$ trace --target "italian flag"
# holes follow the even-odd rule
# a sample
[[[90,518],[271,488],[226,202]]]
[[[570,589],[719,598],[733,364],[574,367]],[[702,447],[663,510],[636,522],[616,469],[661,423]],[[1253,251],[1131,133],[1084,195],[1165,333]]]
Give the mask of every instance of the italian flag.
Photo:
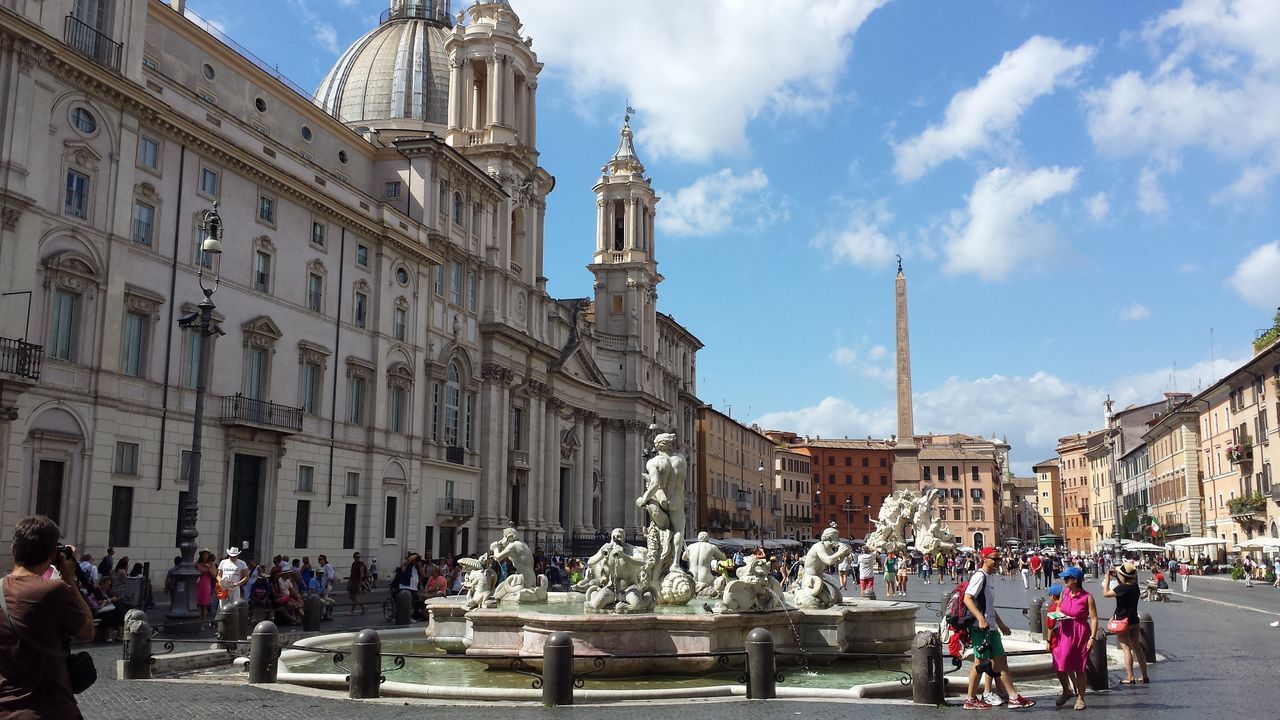
[[[1161,528],[1156,519],[1152,518],[1150,526],[1151,532],[1152,537],[1156,537]]]

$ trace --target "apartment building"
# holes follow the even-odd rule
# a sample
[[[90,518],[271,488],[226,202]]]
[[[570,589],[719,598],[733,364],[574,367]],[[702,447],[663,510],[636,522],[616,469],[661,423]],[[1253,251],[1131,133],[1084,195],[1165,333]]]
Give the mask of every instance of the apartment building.
[[[774,519],[781,513],[781,499],[775,485],[775,445],[758,427],[744,425],[707,404],[697,409],[697,446],[698,530],[705,530],[715,538],[735,537],[748,539],[778,537],[778,525]]]

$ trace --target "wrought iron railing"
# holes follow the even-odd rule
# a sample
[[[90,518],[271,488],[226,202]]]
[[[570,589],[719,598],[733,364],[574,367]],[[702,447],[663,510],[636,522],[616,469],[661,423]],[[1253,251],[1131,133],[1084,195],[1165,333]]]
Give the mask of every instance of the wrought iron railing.
[[[44,350],[43,346],[33,344],[20,340],[0,337],[0,373],[10,374],[35,380],[39,380]]]
[[[301,407],[291,407],[260,400],[252,399],[238,394],[234,396],[223,397],[220,418],[223,423],[232,423],[240,421],[301,432],[303,412]]]
[[[452,28],[453,20],[445,9],[445,4],[441,2],[430,2],[426,3],[414,2],[397,2],[391,7],[381,13],[379,23],[384,24],[393,20],[412,19],[422,19],[437,22]]]
[[[67,15],[64,24],[64,40],[68,46],[110,70],[119,71],[122,49],[122,44],[114,41],[108,36],[92,26],[85,23],[72,15]]]
[[[450,463],[462,465],[465,464],[465,452],[464,448],[456,446],[446,446],[446,461]]]
[[[437,515],[456,517],[470,517],[474,516],[474,500],[451,497],[446,497],[437,499]]]

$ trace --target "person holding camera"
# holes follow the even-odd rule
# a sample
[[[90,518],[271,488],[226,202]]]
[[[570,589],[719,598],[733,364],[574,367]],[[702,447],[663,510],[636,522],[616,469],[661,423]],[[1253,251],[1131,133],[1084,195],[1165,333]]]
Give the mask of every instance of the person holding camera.
[[[4,619],[0,619],[0,716],[12,720],[37,720],[45,718],[81,718],[73,691],[65,652],[71,638],[84,641],[92,639],[94,630],[92,614],[76,586],[75,547],[68,554],[59,547],[60,530],[52,520],[43,516],[30,516],[18,521],[14,529],[11,551],[15,563],[12,572],[0,581]],[[52,563],[57,563],[58,579],[45,579]]]
[[[1116,599],[1116,608],[1112,618],[1107,624],[1107,631],[1116,636],[1123,651],[1124,661],[1127,677],[1120,682],[1124,685],[1144,684],[1149,683],[1146,657],[1140,641],[1139,617],[1137,609],[1140,593],[1136,580],[1136,567],[1133,562],[1126,562],[1109,573],[1103,596]],[[1141,670],[1141,680],[1135,679],[1132,671],[1135,657]]]

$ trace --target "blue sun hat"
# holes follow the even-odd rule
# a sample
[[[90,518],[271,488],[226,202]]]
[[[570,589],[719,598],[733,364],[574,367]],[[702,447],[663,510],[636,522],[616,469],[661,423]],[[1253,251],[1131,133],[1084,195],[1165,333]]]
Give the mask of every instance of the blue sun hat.
[[[1055,583],[1048,588],[1048,595],[1057,598],[1061,597],[1064,587],[1061,583]]]
[[[1073,566],[1065,569],[1059,576],[1062,579],[1073,578],[1080,582],[1083,582],[1084,574],[1082,570],[1078,567]]]

